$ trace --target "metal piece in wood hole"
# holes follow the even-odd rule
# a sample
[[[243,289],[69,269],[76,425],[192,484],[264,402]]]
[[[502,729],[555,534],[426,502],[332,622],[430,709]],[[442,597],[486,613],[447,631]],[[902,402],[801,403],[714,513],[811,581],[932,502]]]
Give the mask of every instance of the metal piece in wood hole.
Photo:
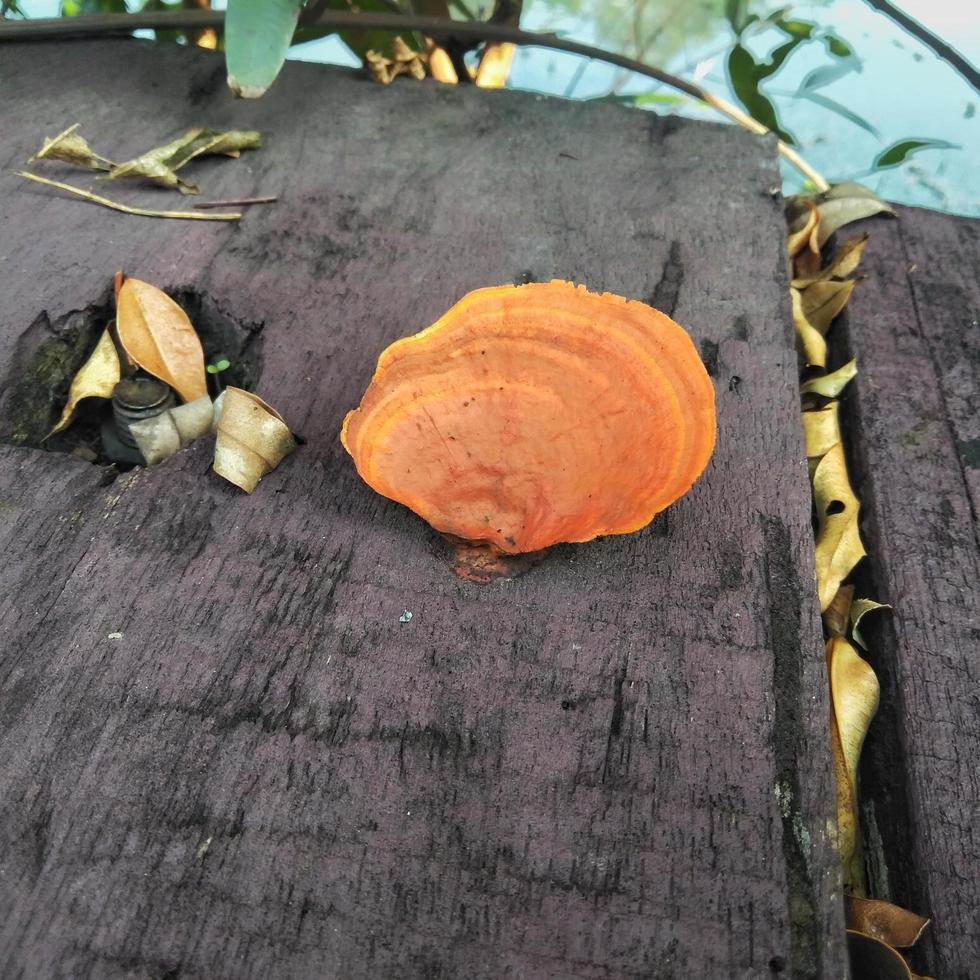
[[[116,429],[120,441],[131,448],[136,448],[136,441],[130,430],[131,423],[159,415],[176,404],[173,390],[163,382],[154,378],[136,377],[122,380],[116,386],[113,392],[112,406]]]

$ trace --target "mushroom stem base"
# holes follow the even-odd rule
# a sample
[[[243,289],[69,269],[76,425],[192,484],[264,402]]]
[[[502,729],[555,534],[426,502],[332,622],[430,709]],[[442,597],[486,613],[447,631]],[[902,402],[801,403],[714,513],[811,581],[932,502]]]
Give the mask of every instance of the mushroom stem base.
[[[543,560],[548,555],[550,548],[521,554],[503,553],[490,543],[466,541],[449,534],[442,534],[451,549],[450,561],[454,572],[463,579],[479,584],[487,584],[498,579],[512,579],[518,577]]]

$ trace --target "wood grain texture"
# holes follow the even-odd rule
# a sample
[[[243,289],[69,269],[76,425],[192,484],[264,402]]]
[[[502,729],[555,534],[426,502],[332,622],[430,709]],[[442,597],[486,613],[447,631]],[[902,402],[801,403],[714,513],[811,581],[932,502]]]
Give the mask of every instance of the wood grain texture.
[[[823,660],[783,249],[783,228],[773,148],[737,130],[522,94],[403,83],[384,90],[341,70],[291,63],[265,100],[237,104],[226,94],[219,55],[125,41],[5,49],[1,70],[22,95],[4,106],[0,365],[8,380],[0,421],[9,420],[11,383],[50,335],[78,333],[78,311],[103,301],[116,268],[174,291],[193,287],[240,322],[261,328],[262,372],[257,388],[308,441],[249,497],[212,475],[206,442],[101,487],[98,470],[77,460],[25,448],[0,447],[0,621],[3,630],[0,798],[0,945],[8,978],[674,978],[841,977],[841,898]],[[364,487],[337,439],[344,412],[357,403],[384,345],[427,324],[472,287],[556,275],[657,303],[692,332],[717,383],[719,448],[697,488],[641,533],[558,549],[523,577],[479,588],[451,575],[442,541],[414,516]],[[203,161],[194,173],[208,197],[279,194],[236,227],[158,222],[121,216],[17,182],[8,170],[76,117],[94,146],[121,157],[196,125],[261,129],[265,147],[236,161]],[[126,199],[173,200],[135,187]],[[73,78],[72,107],[64,107],[64,78]]]
[[[919,962],[921,971],[949,980],[976,977],[980,956],[980,845],[975,820],[980,807],[980,530],[977,520],[980,480],[980,221],[901,207],[899,221],[871,221],[848,229],[848,234],[869,230],[871,237],[861,269],[866,277],[855,291],[842,324],[847,357],[858,357],[859,375],[847,397],[851,447],[871,561],[869,588],[896,609],[870,627],[872,660],[883,683],[882,716],[872,727],[867,750],[866,784],[875,806],[869,816],[880,825],[883,866],[877,873],[879,891],[933,918]]]

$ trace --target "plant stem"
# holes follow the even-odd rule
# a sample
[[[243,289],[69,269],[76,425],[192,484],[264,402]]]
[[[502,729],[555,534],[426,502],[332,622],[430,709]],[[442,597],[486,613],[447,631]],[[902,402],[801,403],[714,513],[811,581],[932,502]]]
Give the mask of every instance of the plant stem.
[[[314,19],[300,18],[300,25],[345,29],[360,27],[394,31],[419,31],[426,35],[469,41],[502,41],[524,46],[541,46],[605,62],[656,80],[708,104],[740,125],[759,135],[769,134],[770,130],[730,103],[696,84],[626,56],[549,34],[529,32],[507,25],[450,21],[440,18],[411,15],[368,14],[339,11],[323,11]],[[127,32],[137,29],[186,29],[222,26],[224,15],[223,11],[154,11],[131,14],[112,14],[63,19],[53,18],[19,22],[0,22],[0,41],[57,38],[114,32]],[[776,141],[778,152],[815,185],[818,191],[829,189],[828,181],[780,139]]]
[[[218,207],[235,207],[267,203],[276,203],[278,200],[278,196],[273,195],[269,196],[251,197],[244,198],[223,200],[195,202],[193,206],[196,209],[206,209]]]
[[[23,171],[16,171],[15,175],[71,193],[93,203],[127,214],[150,217],[220,221],[236,221],[241,219],[241,213],[202,214],[193,212],[154,210],[132,207],[119,203],[74,186]]]

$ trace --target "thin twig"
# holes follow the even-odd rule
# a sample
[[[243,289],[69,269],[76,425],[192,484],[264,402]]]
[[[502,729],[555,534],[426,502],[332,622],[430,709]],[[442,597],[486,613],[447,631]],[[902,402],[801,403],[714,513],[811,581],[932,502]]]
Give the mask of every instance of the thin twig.
[[[953,68],[975,89],[980,93],[980,72],[957,50],[927,29],[924,25],[893,5],[889,0],[864,0],[868,5],[891,19],[903,29],[928,47],[941,59],[945,61]]]
[[[241,213],[200,214],[193,212],[154,210],[132,207],[119,203],[68,184],[56,181],[23,171],[16,171],[15,175],[71,193],[93,203],[127,214],[150,217],[219,221],[236,221],[241,219]]]
[[[391,31],[415,30],[429,36],[454,38],[460,40],[509,42],[523,46],[541,46],[605,62],[653,79],[706,103],[752,132],[763,135],[771,131],[730,103],[696,84],[626,56],[549,34],[524,31],[516,27],[478,22],[448,21],[444,18],[405,15],[353,13],[344,11],[323,11],[316,19],[300,17],[300,25],[341,29],[362,28]],[[148,29],[186,29],[222,26],[224,17],[223,11],[181,11],[174,11],[97,15],[84,17],[39,19],[23,22],[0,22],[0,41],[54,38]],[[818,191],[829,189],[828,181],[782,141],[777,139],[778,152],[812,182]]]
[[[205,209],[219,207],[235,207],[267,203],[276,203],[279,197],[273,196],[250,197],[244,198],[223,200],[195,202],[192,206],[196,209]]]

